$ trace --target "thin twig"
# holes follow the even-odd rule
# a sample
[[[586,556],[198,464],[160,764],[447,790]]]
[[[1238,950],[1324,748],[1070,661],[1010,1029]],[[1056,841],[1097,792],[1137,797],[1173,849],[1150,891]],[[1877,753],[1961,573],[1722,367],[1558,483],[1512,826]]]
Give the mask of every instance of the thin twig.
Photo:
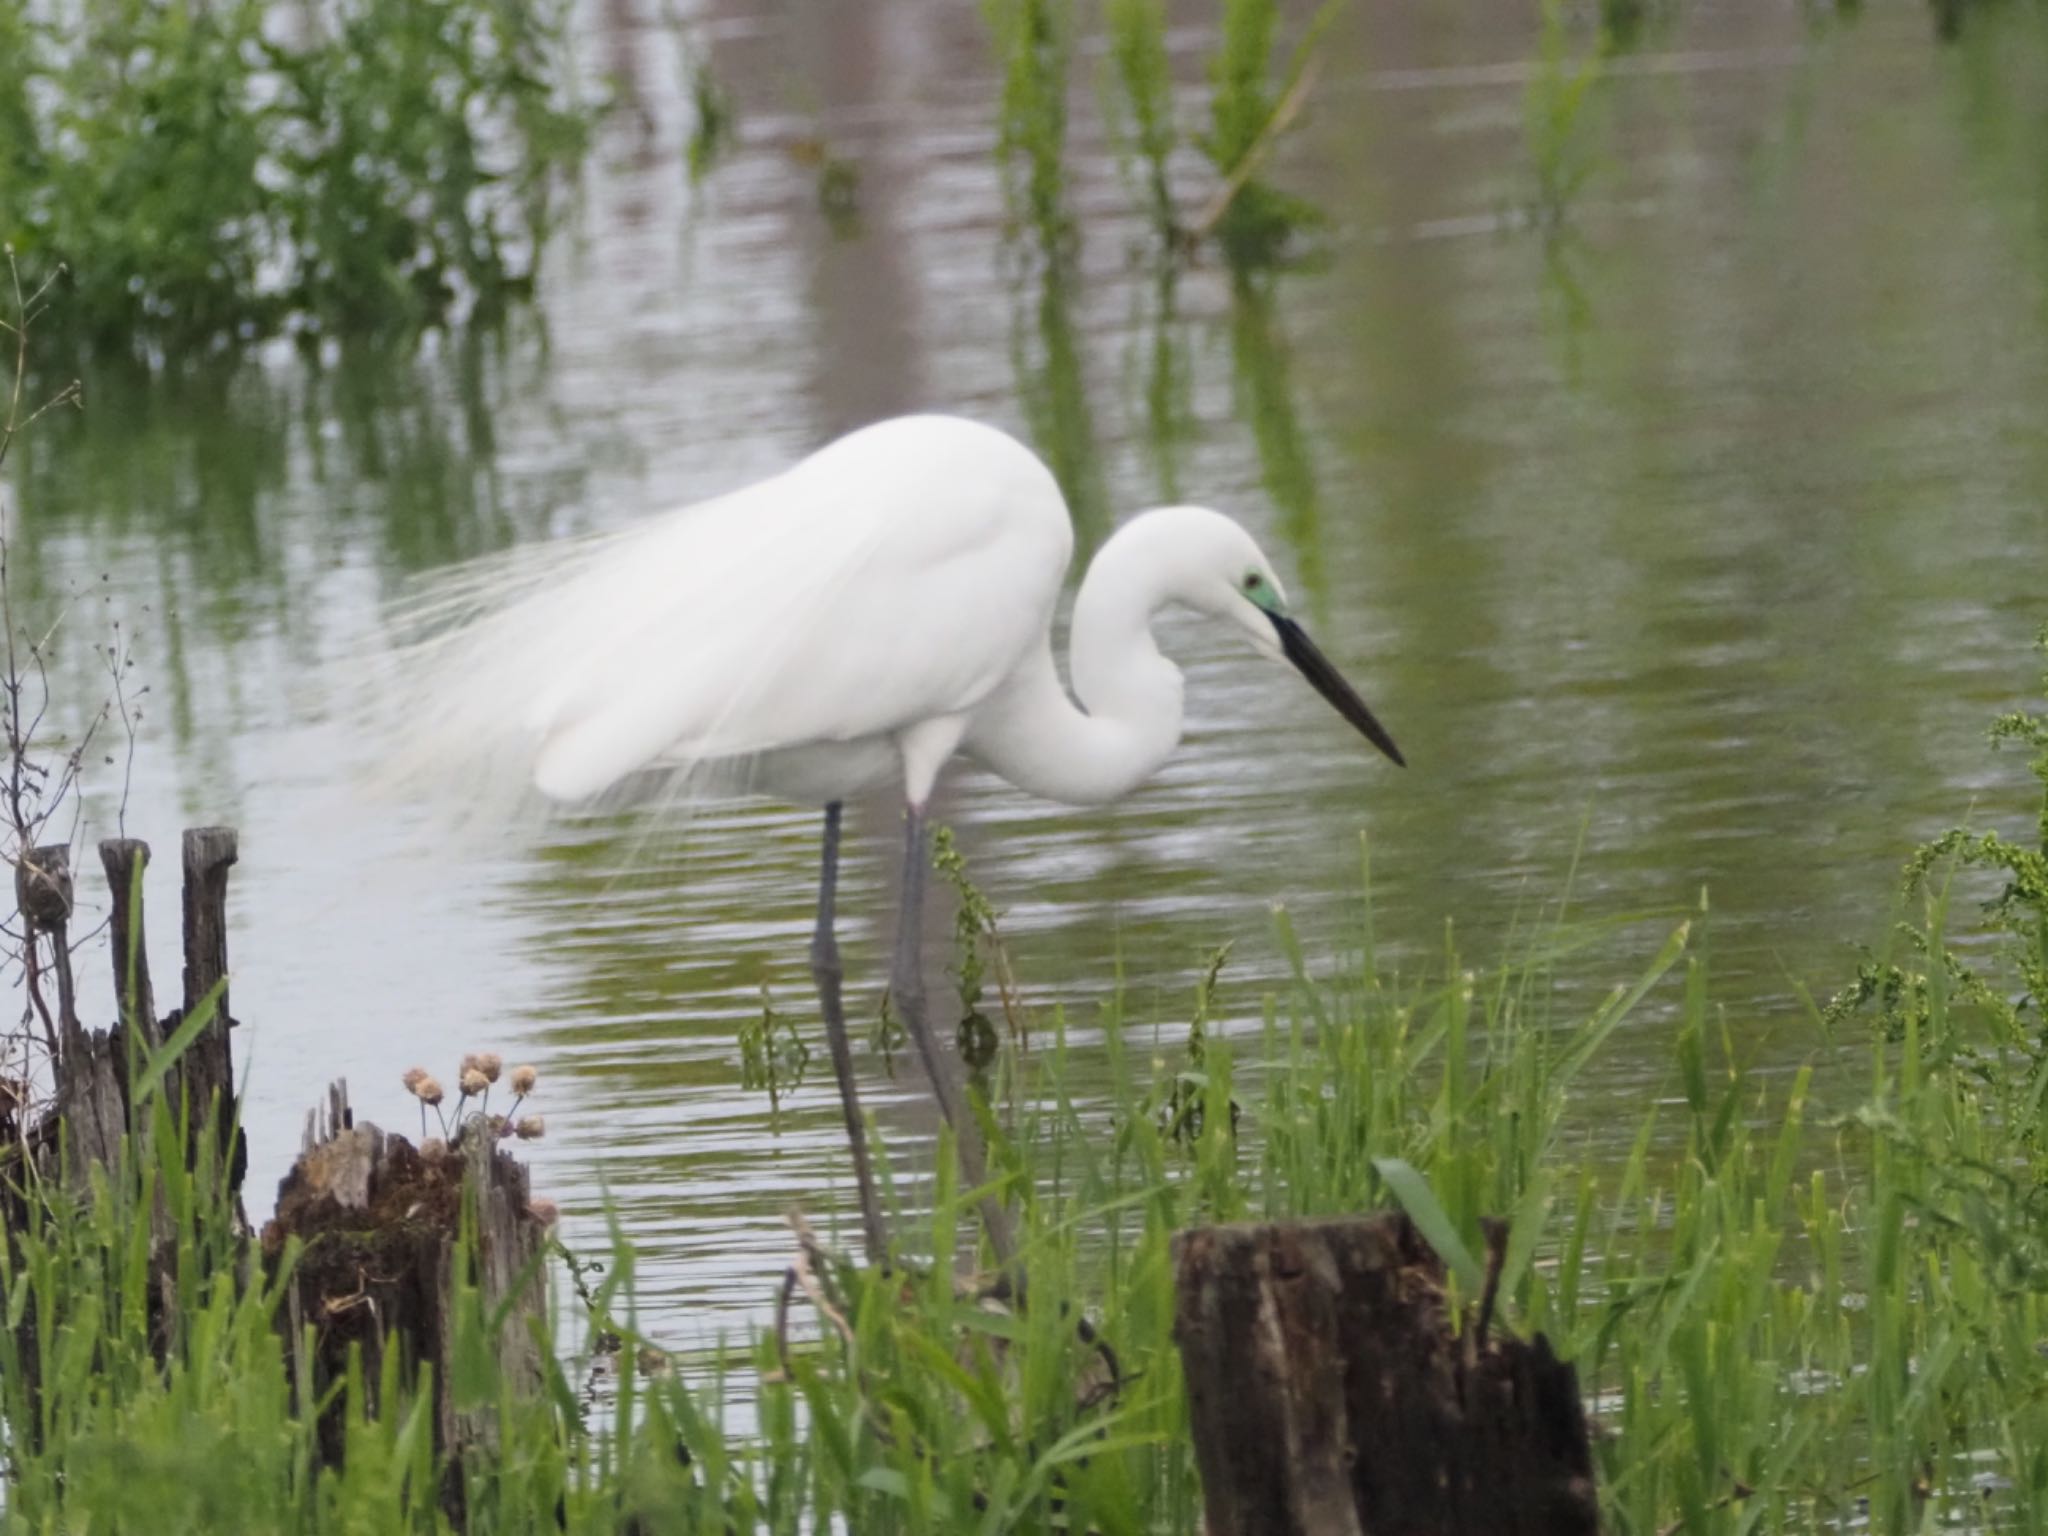
[[[74,379],[32,412],[21,424],[21,428],[25,429],[50,411],[61,406],[72,405],[83,409],[83,395],[82,382]]]
[[[128,780],[132,780],[135,711],[121,673],[129,658],[119,645],[108,647],[114,694],[87,717],[67,748],[41,740],[55,702],[47,655],[78,599],[65,603],[39,635],[20,622],[14,602],[11,543],[4,521],[0,526],[0,736],[7,762],[0,766],[0,865],[20,868],[62,818],[68,818],[71,841],[76,842],[85,815],[81,789],[85,760],[118,705],[129,736]],[[0,466],[23,431],[55,409],[83,406],[82,384],[74,378],[31,407],[27,399],[31,329],[48,307],[66,268],[59,263],[30,291],[25,291],[17,252],[6,244],[3,296],[11,299],[11,312],[0,324],[11,341],[13,373],[0,394]],[[49,970],[42,951],[43,933],[25,915],[19,927],[0,923],[0,969],[21,968],[24,999],[19,1027],[9,1032],[8,1045],[20,1044],[24,1081],[33,1081],[37,1023],[49,1058],[54,1062],[62,1044],[43,985]]]
[[[813,1230],[800,1211],[793,1209],[788,1216],[789,1223],[799,1239],[799,1249],[789,1271],[812,1304],[832,1323],[844,1342],[850,1347],[854,1341],[853,1331],[842,1312],[834,1306],[825,1293],[817,1274],[816,1263],[824,1257],[824,1251]]]

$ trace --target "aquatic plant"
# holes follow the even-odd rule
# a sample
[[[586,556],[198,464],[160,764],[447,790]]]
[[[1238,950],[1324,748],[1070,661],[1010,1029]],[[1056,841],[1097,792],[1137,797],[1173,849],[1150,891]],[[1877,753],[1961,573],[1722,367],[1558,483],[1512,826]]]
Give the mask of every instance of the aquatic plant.
[[[1179,237],[1179,220],[1168,167],[1180,138],[1173,105],[1173,83],[1165,39],[1168,16],[1165,0],[1107,0],[1103,11],[1114,90],[1107,92],[1113,128],[1127,115],[1125,157],[1142,167],[1142,195],[1147,214],[1163,243],[1170,246]]]
[[[1341,0],[1325,0],[1289,51],[1286,62],[1275,75],[1280,15],[1278,0],[1224,0],[1219,41],[1208,68],[1212,84],[1210,129],[1197,142],[1223,180],[1219,190],[1189,225],[1188,237],[1198,241],[1213,233],[1232,265],[1241,269],[1272,265],[1304,234],[1321,227],[1324,218],[1315,204],[1259,179],[1267,158],[1299,110],[1313,84],[1320,42],[1340,8]]]
[[[0,0],[0,38],[10,45],[0,75],[0,228],[36,263],[68,262],[72,273],[57,328],[96,347],[164,356],[224,346],[281,332],[402,331],[464,312],[496,313],[530,288],[562,181],[581,163],[592,116],[567,88],[564,6],[550,0],[320,0],[292,28],[270,28],[257,0],[200,7],[164,0],[109,6],[55,6]]]
[[[737,1031],[743,1090],[764,1091],[769,1099],[771,1126],[777,1122],[784,1096],[799,1089],[808,1071],[811,1049],[789,1015],[778,1013],[764,984],[759,1015],[742,1022]]]
[[[1067,84],[1074,22],[1070,0],[984,0],[983,9],[1003,76],[999,110],[998,155],[1004,166],[1013,224],[1032,233],[1045,257],[1062,263],[1070,253],[1077,233],[1066,208],[1063,163],[1067,124]]]
[[[1599,9],[1601,32],[1607,46],[1615,52],[1625,52],[1636,45],[1654,14],[1664,8],[1657,5],[1655,0],[1600,0]]]
[[[1169,12],[1161,0],[1110,0],[1105,9],[1111,128],[1121,131],[1123,160],[1137,171],[1141,200],[1163,250],[1184,255],[1215,239],[1238,272],[1271,266],[1297,252],[1301,237],[1323,225],[1318,207],[1261,179],[1268,159],[1298,115],[1314,84],[1322,38],[1341,1],[1329,0],[1314,14],[1275,75],[1281,17],[1276,0],[1222,0],[1218,40],[1207,67],[1211,86],[1209,130],[1194,141],[1214,169],[1218,183],[1200,206],[1183,216],[1173,194],[1169,164],[1182,139],[1173,104],[1173,83],[1165,39]]]
[[[1604,40],[1575,59],[1568,12],[1564,0],[1542,0],[1542,25],[1537,64],[1524,97],[1525,129],[1534,181],[1530,212],[1539,226],[1550,232],[1563,226],[1595,165],[1589,109],[1595,89],[1604,77],[1607,51]]]
[[[995,1062],[1006,1035],[1018,1050],[1030,1049],[1030,1021],[1018,995],[1018,987],[1002,937],[996,909],[972,879],[950,828],[941,826],[933,838],[932,866],[955,892],[954,975],[962,1012],[956,1030],[956,1045],[970,1075],[986,1094],[989,1069]],[[1000,1034],[985,1010],[987,981],[995,982],[997,1006],[1006,1026]]]
[[[685,161],[691,183],[700,182],[731,146],[736,132],[735,112],[731,96],[717,76],[708,52],[687,42],[682,43],[685,92],[692,106],[692,123],[685,147]]]
[[[829,156],[819,164],[817,188],[820,208],[835,236],[844,239],[858,234],[860,229],[859,202],[859,166],[851,160]]]

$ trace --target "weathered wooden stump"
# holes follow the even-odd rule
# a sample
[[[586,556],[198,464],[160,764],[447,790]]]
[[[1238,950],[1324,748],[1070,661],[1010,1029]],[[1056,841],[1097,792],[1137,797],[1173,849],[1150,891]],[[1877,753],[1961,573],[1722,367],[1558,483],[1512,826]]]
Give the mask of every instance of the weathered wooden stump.
[[[361,1349],[364,1380],[374,1392],[385,1355],[397,1348],[407,1382],[421,1363],[434,1364],[437,1443],[448,1452],[492,1443],[490,1414],[463,1412],[450,1388],[458,1286],[465,1279],[478,1288],[486,1316],[504,1308],[507,1318],[493,1341],[499,1366],[516,1391],[539,1392],[544,1375],[535,1328],[547,1301],[540,1261],[546,1228],[530,1207],[527,1168],[502,1150],[482,1116],[471,1118],[453,1149],[437,1140],[417,1149],[405,1138],[353,1120],[338,1084],[326,1113],[309,1123],[301,1155],[280,1186],[276,1214],[261,1233],[265,1263],[275,1267],[294,1237],[303,1244],[278,1322],[288,1333],[299,1400],[310,1405],[347,1371],[351,1351]],[[458,1241],[466,1187],[476,1193],[476,1223],[469,1275],[458,1271]],[[323,1455],[340,1461],[344,1424],[332,1410],[320,1426]]]
[[[1176,1325],[1205,1497],[1207,1536],[1594,1536],[1598,1522],[1585,1419],[1573,1368],[1556,1360],[1542,1336],[1527,1342],[1502,1337],[1474,1318],[1454,1335],[1440,1259],[1402,1214],[1307,1222],[1213,1227],[1181,1233],[1175,1241],[1178,1292]]]
[[[280,1310],[302,1409],[310,1412],[360,1348],[367,1388],[377,1391],[384,1360],[397,1349],[409,1387],[422,1363],[434,1365],[436,1443],[449,1454],[445,1500],[459,1517],[461,1452],[494,1444],[496,1396],[466,1404],[451,1379],[463,1297],[473,1288],[482,1318],[505,1318],[489,1339],[501,1374],[515,1392],[537,1393],[544,1384],[537,1323],[545,1308],[544,1225],[530,1207],[526,1168],[500,1150],[493,1127],[478,1116],[463,1127],[454,1149],[436,1141],[422,1148],[353,1121],[338,1084],[324,1117],[310,1117],[303,1152],[281,1186],[276,1215],[262,1233],[261,1254],[272,1275],[293,1237],[304,1244]],[[104,1031],[85,1030],[76,1010],[69,941],[73,894],[69,847],[35,848],[16,867],[16,895],[25,926],[27,980],[52,1060],[53,1095],[40,1119],[23,1127],[26,1092],[0,1081],[0,1115],[17,1116],[16,1133],[0,1146],[0,1225],[11,1242],[38,1203],[90,1190],[94,1167],[116,1168],[126,1139],[146,1159],[154,1105],[189,1117],[195,1163],[210,1116],[231,1188],[239,1189],[246,1154],[234,1118],[225,908],[228,872],[236,860],[236,834],[227,828],[197,828],[184,833],[182,1006],[157,1017],[138,893],[150,850],[139,840],[109,840],[99,848],[113,898],[110,931],[119,1021]],[[174,1340],[178,1247],[162,1195],[154,1208],[149,1304],[160,1351]],[[213,1010],[162,1077],[164,1098],[136,1103],[130,1079],[208,1001]],[[32,1306],[16,1322],[29,1391],[35,1391],[37,1321]],[[322,1454],[338,1464],[346,1435],[338,1399],[319,1425]],[[246,1244],[233,1240],[222,1250],[242,1283],[252,1274]],[[459,1242],[469,1201],[476,1215],[471,1246]]]
[[[123,1137],[143,1126],[128,1093],[131,1032],[144,1051],[159,1047],[226,975],[226,874],[236,857],[236,835],[231,828],[189,828],[184,835],[184,1007],[159,1020],[155,1013],[141,903],[135,899],[151,850],[135,839],[107,839],[99,848],[112,899],[110,933],[118,1022],[107,1030],[86,1030],[77,1011],[69,934],[74,905],[69,845],[35,848],[16,868],[16,896],[25,931],[25,960],[33,996],[48,1007],[48,982],[54,978],[52,1102],[23,1138],[43,1179],[62,1177],[73,1191],[88,1188],[93,1166],[112,1167]],[[164,1080],[168,1104],[189,1111],[195,1132],[212,1115],[233,1187],[239,1187],[244,1157],[239,1137],[234,1140],[234,1090],[225,989],[221,990],[213,1017]],[[19,1169],[5,1171],[15,1199],[24,1193]]]
[[[125,1140],[146,1145],[150,1106],[132,1101],[130,1071],[177,1029],[182,1013],[161,1021],[155,1016],[139,891],[150,848],[136,839],[111,839],[99,846],[112,897],[110,927],[117,1020],[107,1030],[86,1030],[78,1013],[70,943],[74,889],[68,844],[33,848],[17,863],[15,889],[23,926],[22,960],[33,1013],[47,1023],[52,1092],[42,1114],[0,1149],[0,1222],[11,1240],[56,1190],[76,1199],[91,1189],[95,1171],[117,1168]],[[234,861],[235,833],[225,828],[198,828],[185,832],[185,970],[189,1009],[226,974],[226,870]],[[193,1138],[187,1153],[196,1163],[208,1118],[218,1134],[230,1190],[239,1190],[243,1158],[236,1121],[223,991],[220,1010],[163,1081],[173,1113],[189,1112]],[[152,1214],[149,1308],[159,1349],[173,1337],[177,1250],[168,1208],[160,1191]],[[18,1323],[19,1357],[35,1391],[38,1327],[31,1303]]]
[[[229,870],[238,860],[237,833],[229,827],[188,828],[182,838],[182,1002],[161,1024],[165,1035],[171,1034],[211,996],[214,1006],[208,1022],[188,1047],[166,1081],[168,1103],[190,1105],[195,1130],[209,1104],[233,1105],[235,1084],[230,1031],[236,1024],[229,1010],[225,898]],[[216,1124],[232,1185],[239,1189],[246,1166],[245,1143],[224,1115]]]

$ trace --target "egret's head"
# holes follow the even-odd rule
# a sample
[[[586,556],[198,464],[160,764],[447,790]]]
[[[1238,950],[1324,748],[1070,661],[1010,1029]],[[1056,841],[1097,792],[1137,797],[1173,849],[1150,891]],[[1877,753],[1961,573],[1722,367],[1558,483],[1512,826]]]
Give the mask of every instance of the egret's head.
[[[1271,565],[1250,535],[1230,518],[1202,509],[1181,509],[1180,596],[1190,606],[1236,625],[1263,656],[1293,665],[1338,712],[1395,763],[1405,765],[1402,753],[1359,696],[1291,615],[1284,590]]]

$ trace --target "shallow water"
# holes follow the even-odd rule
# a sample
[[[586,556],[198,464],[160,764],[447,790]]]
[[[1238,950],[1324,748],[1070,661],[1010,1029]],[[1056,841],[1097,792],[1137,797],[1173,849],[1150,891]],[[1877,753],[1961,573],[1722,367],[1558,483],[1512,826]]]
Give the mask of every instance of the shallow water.
[[[1439,951],[1447,915],[1473,958],[1575,874],[1578,913],[1601,919],[1713,899],[1709,949],[1733,1030],[1767,1066],[1820,1053],[1793,983],[1826,991],[1882,933],[1899,863],[1916,840],[1958,818],[2021,823],[2020,762],[1982,747],[1982,724],[2029,693],[2048,580],[2048,22],[2018,7],[1944,49],[1913,4],[1818,28],[1795,12],[1696,7],[1620,64],[1584,128],[1593,171],[1556,245],[1519,227],[1532,180],[1523,122],[1536,39],[1502,7],[1353,8],[1283,172],[1333,214],[1329,261],[1248,293],[1206,267],[1159,286],[1089,89],[1076,92],[1071,198],[1086,233],[1078,279],[1050,290],[1004,254],[989,67],[976,9],[932,0],[700,6],[694,23],[740,108],[740,143],[700,189],[686,181],[681,65],[654,0],[606,0],[592,11],[582,62],[620,95],[573,234],[552,255],[544,315],[504,339],[306,367],[287,353],[148,393],[101,377],[84,418],[40,425],[19,461],[18,577],[49,607],[78,592],[54,669],[64,699],[99,697],[98,640],[117,615],[148,686],[125,822],[167,851],[183,823],[239,825],[232,940],[258,1208],[327,1079],[346,1074],[361,1115],[406,1126],[399,1072],[489,1047],[541,1067],[539,1182],[590,1233],[608,1194],[642,1250],[643,1305],[678,1344],[733,1326],[765,1302],[787,1246],[781,1211],[843,1196],[841,1144],[823,1051],[771,1134],[763,1095],[741,1091],[734,1031],[763,995],[812,1029],[804,950],[816,853],[814,816],[761,805],[708,814],[629,868],[642,831],[607,824],[454,839],[433,807],[378,807],[346,787],[354,745],[318,705],[322,666],[360,644],[404,575],[513,542],[608,525],[766,473],[846,426],[911,407],[961,410],[1020,430],[1060,469],[1085,540],[1142,504],[1198,499],[1247,519],[1412,762],[1405,774],[1376,759],[1306,689],[1196,625],[1169,630],[1189,674],[1189,740],[1156,782],[1112,812],[1055,809],[962,771],[943,803],[1002,918],[1034,1005],[1062,1002],[1081,1026],[1119,967],[1138,1020],[1183,1021],[1204,956],[1233,940],[1221,1003],[1248,1021],[1281,966],[1267,908],[1285,901],[1318,955],[1347,943],[1369,833],[1382,941],[1418,959]],[[855,811],[842,925],[858,1022],[872,1018],[885,954],[893,808]],[[1654,1008],[1619,1042],[1582,1105],[1588,1124],[1664,1090],[1670,1055]],[[858,235],[834,235],[798,149],[815,135],[860,166]],[[865,1059],[866,1083],[907,1175],[922,1172],[923,1095]],[[1570,981],[1595,994],[1648,957],[1662,928],[1621,935]],[[119,743],[95,783],[96,834],[118,817]],[[1193,23],[1173,37],[1191,82],[1208,39]],[[155,910],[176,910],[166,858]]]

